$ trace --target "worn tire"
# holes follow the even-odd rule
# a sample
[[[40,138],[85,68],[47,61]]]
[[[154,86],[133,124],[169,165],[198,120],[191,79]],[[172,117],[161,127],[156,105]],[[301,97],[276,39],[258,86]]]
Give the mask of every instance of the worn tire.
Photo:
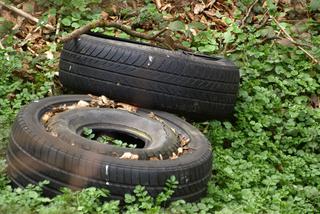
[[[124,193],[131,193],[136,185],[143,185],[153,197],[162,191],[166,181],[172,174],[179,180],[179,185],[171,200],[184,199],[188,201],[195,201],[206,193],[206,185],[211,175],[212,157],[212,152],[209,142],[198,130],[186,122],[170,114],[161,112],[154,113],[178,133],[190,138],[189,146],[191,151],[174,160],[169,159],[159,160],[129,160],[116,158],[109,152],[114,148],[102,145],[75,135],[80,126],[89,124],[82,124],[90,117],[94,117],[89,123],[96,120],[97,125],[108,116],[117,116],[107,122],[117,124],[116,117],[123,117],[119,121],[124,123],[126,117],[140,117],[143,122],[160,129],[170,132],[171,130],[160,128],[154,123],[161,123],[149,117],[147,110],[140,110],[136,113],[118,110],[100,109],[87,109],[71,110],[54,116],[50,122],[57,135],[48,132],[41,122],[42,115],[54,107],[63,104],[71,104],[81,100],[90,100],[88,96],[69,95],[69,96],[52,97],[34,102],[22,108],[14,122],[10,136],[10,141],[7,152],[8,174],[13,183],[18,186],[25,186],[30,183],[35,184],[46,179],[51,182],[44,187],[44,193],[50,197],[60,193],[60,187],[68,187],[74,190],[79,190],[83,188],[93,186],[101,188],[106,188],[110,191],[111,199],[123,199]],[[172,141],[166,143],[175,147],[176,143],[171,134],[166,134]],[[137,125],[136,130],[145,131],[152,134],[149,130],[142,130],[142,126]],[[164,149],[161,145],[157,145],[158,150]],[[136,149],[126,149],[133,153]],[[103,119],[99,121],[98,113]],[[130,128],[133,123],[127,123]],[[84,115],[87,110],[88,116]],[[116,152],[125,152],[125,150]]]
[[[171,51],[132,41],[103,36],[83,35],[76,39],[65,43],[61,56],[60,65],[60,81],[65,87],[78,92],[93,93],[99,95],[103,94],[113,99],[133,104],[142,107],[162,110],[183,115],[189,118],[204,119],[226,119],[232,116],[239,87],[239,71],[233,63],[222,58],[212,57],[180,51]]]

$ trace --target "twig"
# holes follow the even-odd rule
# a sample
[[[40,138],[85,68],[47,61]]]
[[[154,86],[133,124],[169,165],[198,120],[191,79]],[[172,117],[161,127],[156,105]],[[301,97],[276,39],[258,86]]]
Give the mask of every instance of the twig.
[[[59,17],[57,22],[55,36],[55,40],[59,39],[58,38],[59,33],[60,31],[61,21],[61,17]]]
[[[14,31],[19,30],[25,18],[23,17],[18,17],[16,25],[11,29]]]
[[[6,5],[4,2],[0,1],[0,5],[16,13],[21,16],[26,18],[38,24],[39,23],[39,19],[33,16],[28,13],[27,13],[22,10],[10,5]],[[52,25],[48,24],[44,25],[44,27],[52,31],[56,30],[55,29]]]
[[[37,56],[39,56],[39,54],[37,54],[34,50],[29,47],[26,48],[34,55]]]
[[[0,48],[3,49],[4,49],[4,45],[3,47],[2,43],[0,39]]]
[[[259,0],[255,0],[249,7],[244,18],[241,20],[240,28],[242,28],[244,26],[245,22],[249,16],[251,12],[253,7],[256,5]]]
[[[161,0],[155,0],[155,3],[158,10],[160,11],[162,6]]]
[[[299,43],[295,42],[293,38],[290,35],[280,24],[272,15],[271,17],[273,20],[281,30],[287,38],[288,39],[294,44],[309,57],[313,60],[312,61],[316,63],[317,64],[319,64],[319,61],[310,53],[302,47],[301,46]]]
[[[152,40],[161,43],[165,43],[165,39],[159,37],[159,36],[169,29],[167,28],[166,28],[154,35],[150,35],[142,33],[132,30],[128,27],[116,22],[110,22],[107,20],[103,18],[99,19],[101,20],[94,21],[80,28],[75,30],[69,34],[65,36],[60,39],[61,42],[66,42],[79,37],[80,35],[85,33],[97,27],[111,27],[116,28],[126,33],[131,36],[147,40]],[[179,44],[174,44],[174,49],[179,49],[187,51],[191,51],[192,50]]]
[[[264,13],[264,14],[262,22],[256,27],[256,30],[258,30],[265,26],[269,19],[270,18],[268,10]]]
[[[134,31],[127,27],[119,23],[115,22],[108,22],[108,21],[104,19],[99,19],[101,20],[94,21],[80,28],[75,30],[69,34],[61,38],[61,42],[66,42],[78,37],[82,34],[83,34],[97,27],[113,27],[118,29],[126,33],[131,36],[136,37],[142,38],[143,39],[150,40],[154,37],[152,36]]]
[[[161,30],[157,33],[151,37],[151,40],[153,40],[160,36],[161,35],[169,29],[167,26],[166,28],[165,28]]]

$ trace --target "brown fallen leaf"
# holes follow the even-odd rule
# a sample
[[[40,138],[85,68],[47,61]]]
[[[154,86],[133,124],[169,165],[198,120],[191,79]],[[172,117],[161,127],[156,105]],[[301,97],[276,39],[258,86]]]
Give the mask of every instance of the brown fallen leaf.
[[[138,108],[134,106],[128,104],[122,103],[117,103],[117,109],[124,110],[131,112],[137,112]]]
[[[89,107],[90,104],[88,102],[81,100],[77,103],[76,107],[77,105],[78,108],[82,108]]]
[[[137,154],[133,154],[130,152],[126,152],[119,158],[122,159],[137,160],[139,159],[139,156]]]
[[[162,5],[161,11],[166,11],[168,8],[170,10],[174,7],[170,4],[171,3],[167,4],[163,6]]]
[[[160,10],[162,6],[161,0],[155,0],[155,3],[158,10]]]
[[[196,4],[193,11],[195,15],[196,14],[197,15],[203,12],[206,7],[204,4],[198,4],[200,3]]]
[[[106,107],[115,108],[116,105],[114,101],[104,96],[99,96],[101,97],[94,96],[89,94],[89,96],[90,96],[92,100],[91,99],[90,106],[93,107]]]
[[[178,156],[173,152],[171,157],[169,158],[172,160],[174,160],[178,158]]]
[[[190,138],[187,137],[182,135],[179,135],[179,138],[181,146],[183,146],[183,147],[189,143],[190,142]]]
[[[53,137],[58,137],[58,134],[56,132],[52,131],[48,133],[50,133]]]
[[[205,15],[206,15],[211,18],[216,16],[214,12],[212,11],[204,11]]]
[[[42,119],[42,123],[47,123],[48,121],[54,114],[53,112],[47,112],[42,116],[41,121]]]
[[[312,95],[311,98],[311,106],[314,108],[320,108],[320,101],[318,96],[314,95]]]
[[[159,160],[159,158],[155,157],[150,157],[149,160]]]

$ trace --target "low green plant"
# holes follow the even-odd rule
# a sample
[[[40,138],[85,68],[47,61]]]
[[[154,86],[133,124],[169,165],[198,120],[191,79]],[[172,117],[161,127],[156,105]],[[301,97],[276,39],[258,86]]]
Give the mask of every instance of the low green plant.
[[[176,176],[171,176],[167,181],[164,189],[155,199],[150,196],[146,190],[145,187],[139,185],[135,187],[134,191],[134,195],[128,194],[125,195],[125,202],[126,204],[125,209],[125,213],[131,214],[136,213],[158,213],[162,212],[165,213],[165,209],[161,206],[169,200],[173,194],[175,189],[177,188],[178,182],[175,177]]]
[[[85,127],[83,129],[82,135],[83,133],[84,137],[91,140],[95,138],[95,134],[94,134],[92,129]]]
[[[106,144],[110,144],[123,148],[136,148],[137,145],[135,144],[130,144],[106,135],[104,135],[98,136],[96,139],[96,136],[92,129],[85,127],[84,128],[82,133],[84,137],[91,140],[95,140],[99,142],[99,143]]]
[[[285,38],[278,25],[271,19],[264,25],[251,24],[253,14],[256,22],[262,23],[265,8],[258,4],[254,7],[244,26],[239,26],[253,0],[237,1],[233,20],[216,12],[215,16],[224,21],[228,26],[222,31],[215,30],[213,26],[202,25],[198,23],[186,23],[180,19],[172,21],[169,27],[174,34],[178,34],[184,45],[202,53],[213,54],[224,54],[240,68],[241,84],[233,122],[210,121],[195,124],[209,139],[213,147],[214,155],[212,177],[209,182],[207,196],[195,203],[189,203],[180,200],[167,205],[167,199],[172,196],[172,192],[166,190],[155,199],[151,198],[143,187],[138,186],[133,195],[125,195],[126,204],[121,207],[117,201],[103,203],[95,198],[106,198],[105,190],[93,189],[75,193],[65,190],[63,195],[50,199],[41,197],[41,188],[30,186],[26,189],[14,189],[8,185],[9,182],[5,174],[5,160],[0,160],[0,213],[7,213],[136,213],[295,213],[317,213],[320,209],[320,146],[320,109],[311,97],[320,97],[320,66],[312,61],[297,45],[298,43],[317,59],[320,59],[319,15],[311,11],[319,11],[317,1],[313,0],[305,7],[310,18],[306,21],[301,20],[295,24],[283,22],[286,12],[293,9],[278,10],[275,1],[266,0],[267,12],[280,21],[280,25],[293,37],[297,44],[293,44]],[[17,46],[17,41],[11,34],[10,27],[3,30],[8,34],[2,42],[6,49],[0,49],[0,123],[1,127],[0,136],[3,157],[8,140],[9,128],[15,115],[22,105],[50,94],[52,87],[53,70],[48,60],[25,53],[21,53],[10,47]],[[81,13],[81,17],[75,14],[80,8],[62,14],[59,1],[55,2],[49,1],[53,8],[51,12],[59,14],[61,19],[67,18],[62,25],[64,31],[79,27],[72,22],[86,21],[95,19],[95,12]],[[139,18],[132,21],[143,23],[155,8],[149,0]],[[49,68],[45,71],[38,71],[35,66],[39,64]],[[114,35],[114,29],[107,29],[109,34]],[[84,8],[90,8],[91,4],[84,3]],[[274,39],[278,34],[283,39]],[[27,76],[17,76],[26,72]],[[105,142],[113,141],[106,137]],[[63,6],[70,3],[63,1]],[[31,76],[37,80],[27,79]],[[230,0],[225,4],[233,4]],[[24,69],[27,63],[29,69]]]

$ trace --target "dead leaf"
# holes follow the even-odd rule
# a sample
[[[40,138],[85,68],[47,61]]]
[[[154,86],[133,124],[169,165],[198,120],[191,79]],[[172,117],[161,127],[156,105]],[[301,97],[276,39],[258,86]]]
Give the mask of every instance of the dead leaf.
[[[52,52],[50,51],[46,51],[45,54],[46,54],[46,58],[50,60],[52,60],[54,57]]]
[[[89,94],[89,95],[91,98],[92,99],[90,103],[90,107],[105,107],[114,108],[116,105],[114,101],[104,96],[99,96],[101,97],[94,96]]]
[[[195,29],[191,28],[189,29],[193,36],[196,36],[197,35],[197,31]]]
[[[88,102],[81,100],[77,103],[77,107],[80,108],[89,107],[90,104]]]
[[[195,20],[195,16],[192,14],[194,13],[188,12],[187,15],[193,22]]]
[[[158,10],[160,10],[162,6],[161,0],[155,0],[155,3]]]
[[[312,95],[311,98],[311,106],[314,108],[320,108],[320,101],[318,96],[314,95]]]
[[[174,160],[178,158],[178,156],[173,152],[171,157],[169,158],[172,160]]]
[[[52,131],[49,133],[54,137],[58,137],[58,134],[56,132]]]
[[[181,146],[185,146],[186,145],[190,142],[190,138],[187,137],[182,135],[179,135],[179,138]]]
[[[53,112],[47,112],[41,117],[43,118],[41,118],[43,123],[47,123],[48,121],[54,114]]]
[[[163,16],[163,19],[166,21],[172,21],[175,17],[170,14],[167,14]]]
[[[170,11],[173,7],[170,3],[165,5],[161,8],[162,11],[166,11],[168,8]]]
[[[206,15],[211,18],[216,16],[214,12],[210,11],[204,11],[205,15]]]
[[[122,159],[137,160],[139,159],[139,156],[137,154],[133,154],[130,152],[126,152],[119,158]]]
[[[279,39],[278,38],[277,43],[281,45],[293,47],[294,46],[290,40],[286,38],[280,38],[282,39]]]
[[[155,157],[150,157],[149,160],[159,160],[159,158]]]
[[[203,12],[206,7],[204,4],[196,4],[194,8],[194,14],[198,15],[199,14]]]
[[[209,25],[209,23],[205,17],[206,16],[202,16],[200,20],[200,22],[201,22],[206,25]]]
[[[109,18],[109,14],[107,12],[103,11],[102,10],[101,15],[102,19],[107,20]]]
[[[128,104],[122,103],[117,103],[117,109],[124,110],[131,112],[137,112],[138,108],[134,106]]]

